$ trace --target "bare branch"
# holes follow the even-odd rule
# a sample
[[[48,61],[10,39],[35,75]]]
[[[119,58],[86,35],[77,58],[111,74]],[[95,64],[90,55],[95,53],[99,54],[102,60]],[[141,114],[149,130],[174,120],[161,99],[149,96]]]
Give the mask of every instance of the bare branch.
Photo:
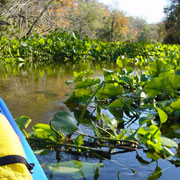
[[[33,28],[36,24],[40,18],[41,18],[44,13],[49,7],[53,1],[54,0],[50,0],[48,4],[47,4],[43,10],[33,23],[30,28],[26,35],[25,36],[31,35],[30,34]]]

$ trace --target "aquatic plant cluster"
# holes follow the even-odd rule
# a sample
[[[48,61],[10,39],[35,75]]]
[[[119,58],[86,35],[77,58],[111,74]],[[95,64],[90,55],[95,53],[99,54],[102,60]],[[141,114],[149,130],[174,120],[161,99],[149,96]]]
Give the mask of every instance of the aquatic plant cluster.
[[[3,36],[0,42],[0,59],[2,64],[9,65],[16,64],[22,66],[31,64],[35,65],[43,64],[72,63],[76,64],[97,62],[100,63],[111,63],[117,65],[114,70],[103,69],[103,77],[95,77],[92,70],[88,70],[79,72],[74,72],[74,79],[65,82],[72,87],[72,91],[65,103],[72,113],[62,112],[57,112],[49,124],[37,124],[33,126],[33,132],[29,133],[26,129],[32,120],[28,117],[24,116],[16,119],[17,123],[34,149],[46,150],[55,150],[57,153],[63,151],[70,153],[76,153],[85,156],[91,156],[103,159],[108,159],[113,153],[132,151],[142,148],[148,158],[153,160],[166,159],[177,166],[180,165],[179,145],[176,139],[166,137],[164,127],[175,125],[179,123],[180,119],[180,45],[175,45],[140,43],[103,42],[94,40],[90,40],[86,37],[82,39],[75,32],[71,35],[64,32],[57,32],[41,37],[37,35],[26,39],[16,40],[9,40]],[[88,124],[91,134],[86,134],[80,127],[85,124]],[[139,157],[140,161],[148,162]],[[49,167],[50,169],[55,167]]]
[[[179,123],[180,115],[180,79],[178,63],[180,58],[168,63],[164,58],[151,58],[149,65],[139,72],[132,69],[132,58],[127,58],[123,57],[118,59],[116,63],[118,67],[116,70],[110,70],[104,69],[104,77],[100,78],[92,77],[94,71],[90,70],[78,72],[74,72],[74,80],[66,81],[66,84],[72,85],[73,91],[65,103],[74,114],[74,118],[66,112],[57,112],[49,124],[37,124],[33,127],[34,133],[27,133],[25,129],[30,122],[29,117],[21,117],[16,120],[21,129],[32,144],[39,149],[54,149],[60,151],[63,146],[65,151],[78,153],[102,158],[107,157],[113,154],[113,149],[119,149],[127,151],[132,151],[142,147],[148,158],[155,160],[160,158],[167,159],[178,166],[180,162],[178,153],[179,147],[177,142],[172,139],[168,138],[163,135],[163,128],[164,124],[174,124]],[[94,134],[86,134],[82,132],[80,126],[88,122]]]
[[[45,64],[50,63],[77,63],[86,61],[101,62],[117,62],[115,61],[123,56],[132,60],[127,62],[141,66],[146,65],[150,61],[151,57],[156,58],[166,58],[166,62],[173,61],[178,61],[179,57],[180,47],[179,45],[167,45],[159,43],[153,44],[143,42],[141,43],[119,42],[104,42],[96,40],[91,40],[87,37],[81,38],[78,33],[69,34],[66,32],[53,32],[47,35],[40,36],[36,33],[33,37],[29,37],[18,40],[16,39],[7,39],[4,35],[1,39],[0,44],[0,61],[6,64],[21,64],[21,65],[29,63]]]

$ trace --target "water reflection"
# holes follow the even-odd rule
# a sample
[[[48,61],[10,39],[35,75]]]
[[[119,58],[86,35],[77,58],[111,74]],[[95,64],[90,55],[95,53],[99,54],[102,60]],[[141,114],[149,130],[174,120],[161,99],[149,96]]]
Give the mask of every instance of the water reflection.
[[[71,91],[71,87],[66,85],[64,81],[73,79],[73,71],[77,71],[84,70],[90,66],[87,64],[76,65],[67,66],[63,65],[52,65],[40,66],[30,64],[26,66],[8,65],[8,64],[4,66],[2,64],[0,67],[0,93],[1,97],[5,102],[10,110],[14,118],[24,115],[28,116],[32,118],[32,122],[31,126],[37,123],[45,123],[50,121],[55,113],[55,112],[62,111],[70,111],[63,103]],[[95,75],[101,75],[101,70],[100,72],[101,67],[98,65],[94,67],[96,71]]]
[[[66,94],[71,92],[70,87],[66,86],[64,82],[69,79],[73,79],[72,71],[67,70],[63,67],[60,66],[55,68],[51,67],[47,67],[43,70],[44,69],[21,69],[17,68],[13,69],[4,69],[4,71],[1,71],[0,84],[0,91],[1,97],[5,101],[11,112],[14,117],[18,117],[22,115],[26,115],[32,118],[33,124],[41,122],[45,122],[49,121],[55,112],[62,110],[66,110],[66,106],[60,102],[66,98]],[[17,72],[12,74],[11,72]]]
[[[50,162],[55,165],[57,163],[56,156],[56,152],[50,152],[44,156],[37,155],[38,158],[43,165],[43,167],[49,179],[55,180],[56,179],[68,179],[72,180],[77,179],[84,179],[89,180],[96,179],[101,180],[118,179],[119,174],[119,179],[124,180],[146,180],[144,179],[153,180],[158,179],[162,180],[179,179],[180,173],[179,168],[175,168],[175,166],[169,162],[165,160],[159,159],[161,160],[151,162],[145,155],[142,150],[138,150],[138,155],[140,154],[143,159],[149,163],[144,163],[137,158],[137,152],[130,152],[116,155],[112,156],[111,160],[105,160],[95,158],[91,158],[85,157],[69,154],[62,152],[60,154],[61,159],[60,161],[64,167],[63,163],[67,163],[67,164],[72,162],[72,160],[81,161],[84,163],[98,163],[103,164],[98,169],[98,173],[94,170],[91,169],[86,173],[91,172],[88,176],[84,178],[83,175],[77,177],[72,171],[67,174],[67,169],[64,169],[64,171],[57,171],[57,169],[53,169],[47,168]],[[60,164],[56,167],[59,168]],[[78,169],[82,169],[82,165],[81,167]]]

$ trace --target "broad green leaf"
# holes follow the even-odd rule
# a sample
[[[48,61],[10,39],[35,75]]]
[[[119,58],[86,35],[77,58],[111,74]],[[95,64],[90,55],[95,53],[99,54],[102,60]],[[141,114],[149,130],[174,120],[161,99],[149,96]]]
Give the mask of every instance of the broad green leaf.
[[[119,99],[116,99],[116,100],[112,102],[109,106],[109,108],[123,108],[124,107],[124,103]]]
[[[147,158],[149,158],[155,161],[162,158],[159,154],[159,152],[149,151],[146,153]]]
[[[73,72],[75,78],[74,82],[75,80],[75,82],[82,81],[85,74],[85,72],[78,72],[80,73],[76,72]]]
[[[180,111],[180,98],[178,98],[178,99],[170,104],[170,107],[176,110]]]
[[[164,89],[163,77],[159,77],[155,78],[150,81],[148,81],[144,88],[145,92],[152,98],[153,98],[157,95],[163,91],[161,90],[165,90]]]
[[[114,80],[113,79],[112,75],[114,74],[114,71],[110,70],[104,69],[104,80],[107,82]]]
[[[139,128],[139,130],[137,132],[138,138],[139,136],[140,141],[142,141],[144,145],[146,145],[148,149],[158,151],[156,152],[160,152],[162,150],[161,141],[161,133],[158,127],[154,125],[152,125],[148,127],[143,127]]]
[[[123,90],[122,86],[116,83],[112,83],[108,84],[104,84],[106,85],[100,89],[97,94],[98,98],[103,99],[101,98],[116,97],[121,95]]]
[[[54,116],[53,120],[51,120],[51,125],[53,128],[54,129],[57,131],[66,135],[69,134],[73,134],[78,128],[75,123],[72,117],[66,112],[57,112]]]
[[[170,73],[164,73],[159,75],[162,76],[164,79],[165,88],[171,90],[175,90],[176,91],[180,89],[180,76],[178,75],[177,75]]]
[[[74,72],[73,72],[75,79],[74,81],[77,82],[81,81],[86,77],[88,77],[93,74],[93,73],[92,69],[90,72],[90,70],[88,71]]]
[[[27,116],[22,116],[20,117],[15,119],[16,122],[18,126],[21,130],[23,130],[27,128],[31,122],[32,121],[31,118],[30,118]]]
[[[1,39],[3,43],[7,43],[8,41],[7,37],[6,36],[2,36]]]
[[[90,97],[92,93],[92,90],[90,89],[84,88],[80,88],[82,89],[75,89],[74,93],[75,91],[75,97],[89,96]]]
[[[162,145],[163,145],[170,148],[178,148],[178,144],[173,140],[165,137],[161,137],[161,141]]]
[[[160,121],[162,124],[166,122],[168,118],[167,114],[162,110],[156,107],[155,107],[158,112],[160,119]]]
[[[85,81],[81,81],[76,84],[75,89],[81,88],[85,88],[96,84],[100,83],[100,79],[88,78],[88,79],[83,80]]]
[[[160,73],[167,71],[166,70],[166,68],[167,64],[166,66],[167,62],[165,60],[161,59],[155,59],[151,64],[150,62],[150,67],[149,68],[152,76],[154,77],[158,77]]]
[[[44,139],[49,139],[53,141],[55,141],[56,137],[56,133],[52,131],[49,125],[47,124],[37,124],[31,128],[35,131],[36,135],[37,138]]]
[[[121,68],[123,68],[124,67],[123,58],[122,56],[119,56],[116,61],[116,64]]]
[[[178,91],[180,88],[180,76],[178,76],[174,74],[165,72],[160,74],[159,77],[157,77],[147,82],[147,83],[144,88],[145,92],[151,97],[153,98],[159,94],[160,94],[164,93],[169,94],[174,97],[176,97],[178,95]]]

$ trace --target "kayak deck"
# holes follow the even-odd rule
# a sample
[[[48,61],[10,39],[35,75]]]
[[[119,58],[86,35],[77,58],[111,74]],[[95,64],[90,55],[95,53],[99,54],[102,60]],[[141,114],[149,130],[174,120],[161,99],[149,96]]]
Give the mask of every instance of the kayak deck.
[[[8,108],[2,99],[0,97],[0,113],[1,113],[6,117],[16,133],[19,137],[21,141],[21,143],[23,147],[27,160],[30,163],[35,163],[35,168],[34,166],[33,171],[34,173],[32,175],[33,180],[47,180],[47,178],[42,168],[37,159],[28,143],[23,134],[17,125]]]

